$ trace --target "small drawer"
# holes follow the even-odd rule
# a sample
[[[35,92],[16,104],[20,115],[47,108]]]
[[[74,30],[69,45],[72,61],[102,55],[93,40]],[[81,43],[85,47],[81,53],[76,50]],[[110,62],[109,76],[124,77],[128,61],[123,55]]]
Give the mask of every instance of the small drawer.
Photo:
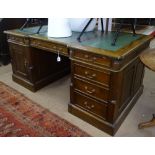
[[[74,89],[81,92],[86,94],[92,97],[94,97],[101,100],[105,102],[108,102],[109,94],[109,89],[107,88],[102,87],[92,84],[80,79],[76,78],[74,78]]]
[[[84,78],[86,78],[93,81],[97,82],[106,86],[109,87],[110,79],[110,72],[108,71],[101,70],[103,71],[101,71],[90,68],[74,63],[73,65],[74,71],[73,70],[74,74],[75,75],[80,76]]]
[[[29,43],[29,39],[27,38],[16,36],[12,35],[8,35],[8,42],[12,42],[17,44],[21,44],[28,45]]]
[[[80,107],[87,111],[96,115],[105,119],[106,119],[107,111],[108,107],[107,104],[102,103],[98,102],[97,101],[83,95],[79,93],[75,92],[74,93],[74,103],[75,105]]]
[[[74,50],[72,53],[72,57],[76,59],[83,60],[90,63],[102,66],[110,67],[111,65],[111,60],[108,58],[104,56],[100,55],[87,52],[86,51],[82,51]]]
[[[54,43],[40,40],[36,39],[32,39],[31,42],[31,46],[37,47],[38,48],[45,49],[50,51],[54,51],[58,52],[59,50],[60,54],[67,55],[68,55],[68,51],[67,46]]]

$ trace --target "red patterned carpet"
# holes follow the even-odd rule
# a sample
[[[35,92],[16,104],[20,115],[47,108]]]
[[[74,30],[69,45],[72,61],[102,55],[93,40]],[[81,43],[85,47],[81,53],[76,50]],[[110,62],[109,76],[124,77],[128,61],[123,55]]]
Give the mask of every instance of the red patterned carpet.
[[[77,127],[68,122],[35,103],[20,93],[1,82],[0,83],[0,136],[3,137],[17,137],[22,136],[37,137],[41,137],[45,136],[48,137],[52,136],[57,137],[78,137],[89,136],[88,134],[82,131]]]

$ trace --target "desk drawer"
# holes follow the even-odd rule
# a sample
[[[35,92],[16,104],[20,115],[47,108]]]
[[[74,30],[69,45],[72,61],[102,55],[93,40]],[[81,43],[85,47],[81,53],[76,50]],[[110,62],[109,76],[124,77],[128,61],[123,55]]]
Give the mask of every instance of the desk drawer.
[[[111,61],[110,59],[106,57],[101,55],[95,54],[89,52],[83,51],[74,50],[72,56],[73,58],[85,61],[86,62],[87,62],[98,65],[103,66],[110,67],[111,65]]]
[[[108,87],[109,87],[110,79],[110,72],[108,71],[101,70],[103,71],[97,70],[90,68],[74,63],[73,66],[74,72],[73,70],[74,74],[75,75],[80,76],[88,79],[102,84]]]
[[[108,101],[109,93],[109,89],[107,88],[102,87],[92,84],[80,79],[76,78],[74,78],[74,86],[75,90],[77,90],[88,95],[92,97],[94,97],[106,102]]]
[[[107,104],[102,103],[98,102],[97,101],[83,95],[79,93],[75,92],[74,93],[74,104],[82,108],[87,111],[96,115],[105,119],[106,119],[107,111],[108,108]]]
[[[8,35],[8,42],[10,42],[18,44],[28,45],[29,43],[29,38],[27,37],[23,37],[12,35]]]
[[[49,42],[41,40],[35,39],[31,39],[31,44],[30,42],[31,46],[47,50],[52,51],[58,52],[59,50],[60,54],[66,55],[69,55],[68,52],[67,46],[58,44],[56,43]]]

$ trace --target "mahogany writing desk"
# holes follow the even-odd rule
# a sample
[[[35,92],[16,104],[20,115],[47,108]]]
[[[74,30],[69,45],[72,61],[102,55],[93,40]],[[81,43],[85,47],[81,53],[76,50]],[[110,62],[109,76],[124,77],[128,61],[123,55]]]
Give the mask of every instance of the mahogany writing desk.
[[[18,30],[14,30],[6,31],[11,54],[13,74],[12,76],[14,81],[33,91],[36,91],[49,83],[69,73],[71,68],[70,100],[70,104],[68,106],[68,111],[113,136],[141,94],[143,89],[143,84],[144,66],[139,59],[139,54],[148,47],[151,39],[151,36],[137,35],[134,37],[128,33],[121,33],[116,45],[117,46],[111,46],[112,36],[113,38],[113,32],[101,35],[101,32],[88,32],[83,35],[81,44],[77,40],[79,33],[73,33],[72,37],[64,38],[48,38],[46,31],[46,25],[42,30],[40,34],[34,34],[36,28],[27,28],[22,31]],[[61,55],[62,61],[58,62],[56,61],[58,50]]]

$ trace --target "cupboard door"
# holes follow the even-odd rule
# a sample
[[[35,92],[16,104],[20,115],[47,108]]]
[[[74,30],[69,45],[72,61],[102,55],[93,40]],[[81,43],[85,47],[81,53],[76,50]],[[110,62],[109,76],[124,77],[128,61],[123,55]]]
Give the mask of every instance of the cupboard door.
[[[19,45],[11,43],[10,44],[10,51],[11,57],[12,61],[11,59],[12,64],[13,72],[16,76],[18,76],[22,78],[29,79],[28,72],[28,60],[27,56],[29,51],[25,49],[27,48],[26,47]]]

